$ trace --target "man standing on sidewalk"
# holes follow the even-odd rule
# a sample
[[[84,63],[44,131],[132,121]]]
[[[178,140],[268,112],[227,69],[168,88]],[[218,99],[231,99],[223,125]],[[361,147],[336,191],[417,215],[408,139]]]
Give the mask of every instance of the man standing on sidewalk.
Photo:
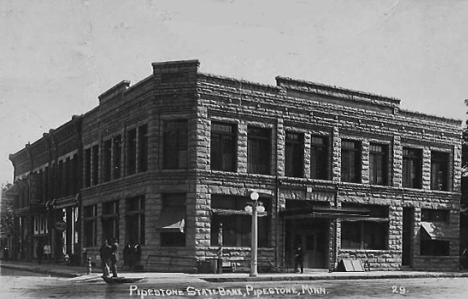
[[[111,246],[112,252],[110,260],[111,263],[110,266],[113,276],[112,274],[113,277],[118,277],[117,272],[117,265],[119,258],[119,245],[117,239],[114,237],[113,236]]]
[[[100,249],[101,265],[104,278],[105,277],[109,277],[109,261],[111,257],[112,253],[112,249],[107,240],[105,240],[103,245]]]

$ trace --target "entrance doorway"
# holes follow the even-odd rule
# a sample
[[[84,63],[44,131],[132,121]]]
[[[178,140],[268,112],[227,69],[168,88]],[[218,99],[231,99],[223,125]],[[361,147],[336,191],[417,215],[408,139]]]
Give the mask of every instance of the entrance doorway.
[[[296,246],[300,244],[303,250],[304,258],[304,268],[325,268],[326,254],[325,248],[326,248],[325,242],[328,243],[325,237],[325,233],[321,231],[316,230],[314,231],[310,231],[295,235],[295,242]]]
[[[414,208],[403,208],[403,234],[402,239],[403,243],[402,245],[403,249],[402,254],[402,266],[412,266],[412,248],[413,232],[412,234],[413,228]]]
[[[309,219],[292,219],[286,222],[286,254],[291,268],[294,267],[294,257],[295,249],[300,245],[303,251],[304,259],[304,268],[328,268],[328,257],[329,239],[328,235],[329,225],[329,220]]]

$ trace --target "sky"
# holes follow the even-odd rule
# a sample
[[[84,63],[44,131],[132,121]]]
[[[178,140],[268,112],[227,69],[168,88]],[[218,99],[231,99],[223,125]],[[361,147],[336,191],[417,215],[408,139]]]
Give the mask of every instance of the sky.
[[[134,84],[150,75],[152,71],[151,63],[174,60],[199,59],[201,72],[275,85],[275,76],[284,76],[398,98],[403,109],[465,121],[467,108],[463,103],[468,96],[468,1],[369,0],[98,0],[0,0],[0,183],[13,182],[13,168],[8,156],[41,138],[43,134],[70,120],[73,115],[83,114],[99,105],[98,96],[122,80],[129,80]]]

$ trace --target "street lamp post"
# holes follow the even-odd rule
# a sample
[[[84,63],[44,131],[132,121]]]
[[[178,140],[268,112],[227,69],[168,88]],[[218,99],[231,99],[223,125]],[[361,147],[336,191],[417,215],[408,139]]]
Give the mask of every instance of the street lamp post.
[[[258,212],[263,213],[264,211],[264,207],[258,203],[259,194],[255,191],[250,194],[250,199],[252,200],[251,205],[246,207],[245,210],[252,213],[251,238],[251,258],[250,277],[254,277],[258,276],[257,267],[257,263],[258,241]]]

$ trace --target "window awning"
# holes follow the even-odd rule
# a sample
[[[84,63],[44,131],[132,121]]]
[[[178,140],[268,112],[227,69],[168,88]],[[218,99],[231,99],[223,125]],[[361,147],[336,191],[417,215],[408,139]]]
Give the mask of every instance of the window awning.
[[[451,228],[449,224],[444,222],[421,222],[421,226],[422,228],[432,240],[454,240],[458,239],[458,237],[455,231]]]
[[[185,226],[185,210],[178,207],[167,207],[163,209],[158,225],[157,229],[158,228],[164,231],[171,232],[179,232],[183,233]]]
[[[342,221],[352,222],[355,221],[359,221],[376,222],[389,222],[389,218],[381,217],[352,217],[344,216],[346,217],[341,217]]]
[[[222,209],[211,209],[211,210],[214,214],[223,216],[240,215],[249,215],[251,214],[247,212],[242,210],[238,210]]]
[[[211,209],[212,213],[218,215],[224,216],[241,215],[251,216],[252,214],[246,211],[242,210],[221,209]],[[258,217],[262,217],[267,215],[267,212],[262,212],[264,213],[258,213]]]
[[[312,218],[342,218],[345,216],[349,218],[369,218],[369,211],[364,209],[356,209],[337,207],[328,207],[316,206],[318,207],[313,207],[297,209],[288,209],[280,211],[280,215],[286,219]]]

